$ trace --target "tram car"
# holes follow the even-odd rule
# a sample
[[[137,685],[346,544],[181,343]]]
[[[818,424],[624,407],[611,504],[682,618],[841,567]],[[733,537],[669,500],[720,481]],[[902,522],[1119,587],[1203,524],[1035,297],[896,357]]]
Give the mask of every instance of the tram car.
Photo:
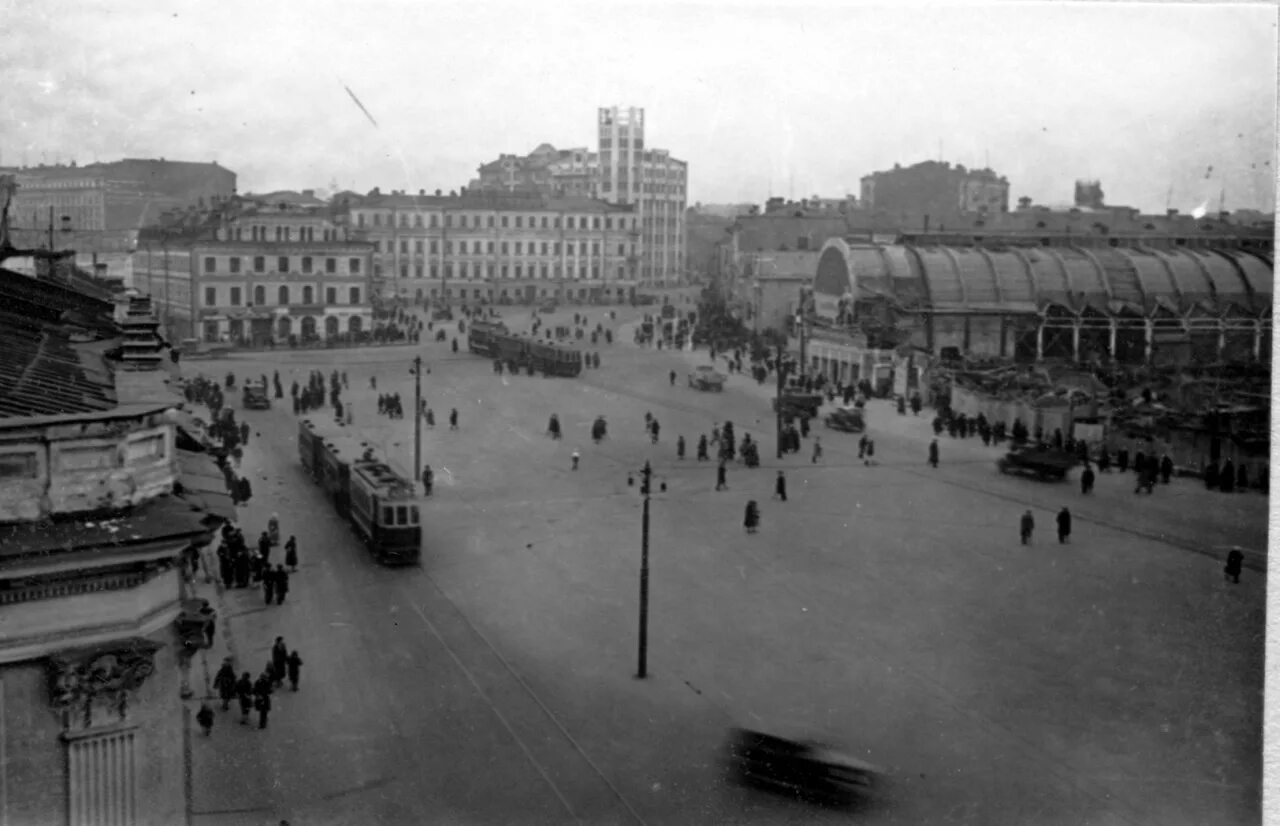
[[[394,565],[414,564],[419,561],[421,552],[421,530],[420,513],[412,483],[399,475],[388,465],[376,458],[371,447],[342,425],[304,420],[299,423],[298,446],[301,464],[330,500],[338,514],[347,521],[379,562]]]
[[[497,337],[510,333],[502,321],[480,320],[473,320],[468,331],[468,348],[470,352],[490,358],[499,356]]]
[[[499,358],[504,364],[515,365],[517,369],[528,369],[531,373],[540,372],[546,376],[576,377],[581,374],[583,363],[583,353],[572,345],[537,341],[527,337],[508,332],[494,333],[492,337],[496,351],[491,357]]]

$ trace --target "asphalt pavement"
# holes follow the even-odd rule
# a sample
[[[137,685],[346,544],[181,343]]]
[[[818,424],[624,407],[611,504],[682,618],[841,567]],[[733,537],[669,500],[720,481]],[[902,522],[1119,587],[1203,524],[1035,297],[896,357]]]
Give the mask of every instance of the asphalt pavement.
[[[812,464],[809,439],[800,455],[774,460],[769,389],[735,374],[723,394],[697,392],[667,376],[707,356],[634,347],[627,332],[637,310],[585,309],[591,322],[616,325],[615,345],[598,345],[603,367],[572,380],[493,374],[490,361],[439,345],[261,354],[186,366],[214,377],[279,372],[285,384],[313,369],[348,371],[357,431],[407,473],[413,465],[413,420],[377,416],[375,393],[397,390],[412,409],[411,359],[420,352],[432,369],[423,386],[437,426],[423,429],[423,456],[436,472],[436,493],[424,502],[424,553],[419,569],[377,566],[301,471],[295,451],[297,420],[287,406],[240,413],[255,429],[245,462],[255,497],[240,513],[251,537],[274,511],[299,540],[301,567],[285,605],[265,607],[259,591],[213,594],[229,624],[217,641],[256,675],[278,634],[305,659],[301,691],[281,694],[265,732],[221,712],[212,738],[193,738],[197,824],[320,823],[755,823],[847,821],[851,812],[813,807],[730,785],[718,760],[728,725],[831,741],[887,770],[886,786],[852,814],[866,823],[1250,823],[1259,818],[1266,499],[1248,494],[1224,497],[1183,479],[1138,498],[1118,475],[1102,476],[1092,498],[1069,482],[1056,485],[998,475],[993,448],[943,437],[940,469],[924,464],[929,418],[900,417],[884,402],[869,408],[879,464],[869,468],[856,459],[856,436],[821,431],[824,461]],[[728,492],[714,492],[715,466],[693,460],[696,437],[727,418],[762,442],[762,468],[730,467]],[[627,481],[648,459],[659,485],[651,504],[648,678],[636,679],[641,499]],[[1256,566],[1236,585],[1224,583],[1215,545],[1256,548]],[[1058,545],[1051,518],[1065,504],[1077,515],[1071,543]],[[1033,507],[1039,525],[1033,546],[1018,544],[1017,517]],[[746,536],[741,516],[748,498],[761,503],[762,530]],[[597,414],[609,420],[609,439],[592,444],[588,427]],[[646,410],[663,425],[657,446],[642,431]],[[771,498],[778,469],[788,476],[788,502]],[[565,427],[561,442],[544,432],[553,411]],[[674,455],[679,434],[689,442],[686,460]],[[459,410],[459,430],[446,425],[451,408]]]

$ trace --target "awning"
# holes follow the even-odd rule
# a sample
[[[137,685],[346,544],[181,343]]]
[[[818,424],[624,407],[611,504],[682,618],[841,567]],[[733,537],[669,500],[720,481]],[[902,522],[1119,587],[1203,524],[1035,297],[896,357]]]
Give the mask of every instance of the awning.
[[[214,460],[207,455],[178,450],[178,461],[183,491],[182,497],[206,511],[209,516],[229,522],[236,520],[236,511],[228,492],[225,476]]]

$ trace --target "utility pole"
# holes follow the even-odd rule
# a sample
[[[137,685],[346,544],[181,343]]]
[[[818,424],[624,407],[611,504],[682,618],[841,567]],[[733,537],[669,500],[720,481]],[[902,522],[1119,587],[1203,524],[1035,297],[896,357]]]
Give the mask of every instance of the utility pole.
[[[414,485],[417,486],[421,478],[421,383],[422,361],[421,356],[415,356],[414,362],[415,392],[414,412],[415,420],[414,443]]]
[[[649,573],[650,496],[652,471],[650,463],[646,461],[642,474],[643,515],[642,520],[642,550],[640,580],[638,662],[637,678],[644,679],[647,675],[647,634],[648,612]]]
[[[799,355],[800,371],[802,376],[806,369],[807,361],[806,345],[807,319],[806,290],[802,287],[800,290],[800,296],[796,319],[799,330]]]
[[[779,345],[777,349],[777,360],[776,365],[777,379],[775,403],[776,413],[776,423],[777,459],[783,459],[783,442],[784,436],[783,425],[784,405],[783,407],[784,371],[783,355],[785,351],[783,346]]]

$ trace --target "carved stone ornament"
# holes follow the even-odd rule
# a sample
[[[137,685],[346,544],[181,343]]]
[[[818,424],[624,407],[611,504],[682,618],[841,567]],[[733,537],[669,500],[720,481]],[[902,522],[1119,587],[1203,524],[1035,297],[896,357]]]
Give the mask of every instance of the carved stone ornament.
[[[84,727],[118,722],[126,718],[129,696],[155,671],[154,654],[162,645],[143,638],[130,638],[88,648],[63,651],[49,657],[48,664],[50,702],[54,709],[62,713],[65,726],[70,727],[78,723]]]

